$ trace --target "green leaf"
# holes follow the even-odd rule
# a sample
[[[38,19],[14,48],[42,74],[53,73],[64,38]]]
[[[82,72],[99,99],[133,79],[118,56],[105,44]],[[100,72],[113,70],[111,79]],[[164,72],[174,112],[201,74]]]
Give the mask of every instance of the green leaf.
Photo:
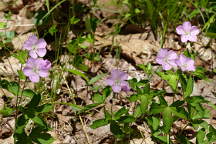
[[[183,91],[185,91],[187,86],[187,80],[186,82],[187,78],[186,80],[186,75],[183,74],[179,71],[178,71],[180,83],[181,83],[181,88],[182,86]]]
[[[5,22],[0,22],[0,29],[2,29],[7,27],[7,23]]]
[[[78,111],[82,111],[84,108],[81,106],[74,104],[68,103],[64,103],[62,104],[68,105],[73,109],[71,110]]]
[[[12,115],[12,114],[14,111],[14,109],[9,107],[7,107],[5,106],[4,108],[0,110],[0,114],[1,114],[6,117]]]
[[[162,95],[158,96],[161,106],[162,105],[168,106],[168,105],[164,97],[165,96],[160,96]]]
[[[205,138],[205,130],[204,129],[200,129],[197,134],[196,136],[197,140],[197,144],[209,144],[207,140]]]
[[[143,114],[148,110],[148,106],[150,102],[149,99],[149,95],[145,94],[144,94],[140,96],[141,100],[141,102],[140,106],[142,114]]]
[[[160,125],[160,119],[156,117],[152,116],[153,117],[149,117],[145,118],[147,119],[148,126],[149,124],[155,132],[159,127]]]
[[[157,131],[158,132],[153,133],[153,136],[158,139],[165,143],[167,143],[167,136],[163,136],[161,132]]]
[[[73,16],[73,17],[70,18],[70,24],[73,24],[71,25],[76,24],[80,21],[80,19]]]
[[[17,70],[17,72],[19,76],[20,79],[22,80],[26,80],[26,76],[24,74],[22,70]]]
[[[51,104],[45,104],[43,105],[42,105],[38,107],[37,108],[37,112],[41,113],[45,113],[49,112],[53,109],[53,105]]]
[[[36,116],[33,118],[32,119],[33,121],[40,126],[45,127],[46,127],[46,124],[45,123],[40,117]]]
[[[184,119],[188,120],[187,119],[187,112],[183,109],[185,108],[179,107],[170,107],[173,114],[178,117]]]
[[[166,107],[165,105],[152,105],[150,111],[151,114],[157,114],[163,112]]]
[[[171,128],[173,123],[172,110],[170,107],[166,107],[165,109],[164,107],[164,110],[162,114],[163,118],[164,130],[165,133],[169,133],[169,132]]]
[[[155,131],[159,128],[160,124],[160,119],[156,117],[153,116],[152,119],[152,127],[154,131],[155,129]]]
[[[28,57],[28,52],[23,50],[21,50],[16,53],[12,54],[12,56],[19,60],[19,61],[21,64],[25,64],[26,61]]]
[[[82,113],[90,110],[96,107],[102,103],[94,103],[96,104],[91,104],[84,106],[84,108],[78,113]]]
[[[85,18],[85,22],[86,30],[89,32],[95,32],[97,25],[99,21],[100,20],[96,18],[89,15]]]
[[[0,80],[0,88],[7,89],[7,88],[9,84],[10,83],[6,80]]]
[[[56,25],[52,25],[49,29],[48,31],[52,36],[58,31],[56,27]]]
[[[134,102],[139,100],[140,98],[141,97],[137,94],[134,94],[132,95],[128,98],[130,102]]]
[[[107,88],[104,88],[102,92],[103,96],[108,97],[111,93],[112,92],[110,87],[105,87]]]
[[[39,105],[41,99],[41,95],[40,94],[36,95],[38,94],[34,95],[32,99],[31,100],[27,105],[28,108],[33,108]]]
[[[23,89],[22,95],[26,97],[33,98],[34,95],[37,95],[30,89],[25,89],[24,91]]]
[[[54,142],[54,138],[48,133],[42,133],[38,138],[37,136],[37,140],[42,144],[52,144]]]
[[[186,97],[190,96],[193,91],[194,81],[192,77],[190,75],[190,77],[187,81],[187,83],[186,88],[184,93],[184,97]]]
[[[119,126],[117,122],[113,121],[111,121],[110,126],[110,130],[114,135],[115,136],[118,138],[123,138],[123,136],[124,136],[120,126]]]
[[[178,100],[174,102],[169,106],[174,107],[178,107],[184,104],[184,101],[183,101]]]
[[[120,122],[121,123],[131,123],[135,121],[136,119],[132,116],[128,115],[126,116],[119,117],[121,118],[117,120]]]
[[[152,66],[149,62],[147,65],[141,64],[138,65],[138,67],[142,69],[147,75],[152,75],[153,71],[152,73]]]
[[[97,93],[95,94],[94,94],[92,98],[95,104],[96,103],[103,103],[105,100],[107,98],[103,96],[105,95],[101,95]]]
[[[112,116],[108,111],[104,109],[104,112],[105,118],[107,121],[112,120]]]
[[[208,78],[206,74],[205,74],[207,70],[204,68],[200,66],[197,66],[195,71],[191,73],[196,77],[197,77],[201,79],[207,80]]]
[[[16,94],[17,96],[20,88],[20,87],[18,83],[14,82],[10,82],[7,86],[7,90],[16,96]]]
[[[177,140],[182,144],[191,144],[191,143],[186,136],[182,135],[177,135]]]
[[[80,70],[73,69],[70,69],[66,70],[73,74],[76,75],[80,76],[86,80],[87,81],[89,81],[89,79],[85,74],[85,73],[78,71]]]
[[[157,72],[157,73],[162,79],[167,81],[167,83],[171,86],[172,90],[176,91],[177,86],[179,77],[176,73],[172,72],[168,72],[167,70],[167,73],[163,72]]]
[[[211,38],[216,38],[216,33],[212,32],[207,32],[205,33],[206,35],[207,36]]]
[[[137,106],[135,109],[134,113],[134,117],[137,118],[141,116],[142,114],[141,107],[142,106],[138,105]]]
[[[42,144],[49,144],[53,143],[54,139],[49,133],[46,133],[46,129],[43,128],[45,127],[40,127],[36,126],[38,127],[33,128],[31,134],[29,136],[33,142],[34,141],[35,143]]]
[[[102,78],[107,74],[101,73],[103,74],[100,74],[94,77],[88,81],[88,85],[91,85],[98,81],[98,80]]]
[[[89,69],[87,65],[83,64],[84,60],[83,56],[82,56],[78,54],[79,55],[75,55],[73,59],[73,63],[72,63],[74,67],[75,67],[80,70],[85,72],[89,70],[87,69]]]
[[[72,40],[69,44],[66,45],[67,48],[70,53],[75,54],[77,53],[79,47],[78,46],[78,42],[76,40]]]
[[[211,125],[209,125],[209,133],[206,135],[210,143],[211,142],[215,142],[216,140],[216,129]]]
[[[100,119],[95,121],[92,123],[93,124],[89,126],[93,129],[95,129],[99,127],[104,126],[108,124],[110,124],[108,123],[110,122],[105,119]]]
[[[128,113],[128,109],[127,109],[124,107],[123,107],[117,111],[114,115],[114,120],[118,120],[121,116],[127,114]]]

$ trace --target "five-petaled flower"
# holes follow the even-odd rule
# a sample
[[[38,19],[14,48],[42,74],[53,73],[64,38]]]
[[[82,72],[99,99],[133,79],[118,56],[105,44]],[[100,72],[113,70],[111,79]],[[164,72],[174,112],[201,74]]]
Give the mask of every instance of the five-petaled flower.
[[[190,41],[193,42],[197,41],[197,36],[200,32],[200,31],[196,26],[192,26],[190,22],[187,21],[185,22],[181,25],[179,25],[176,29],[177,34],[181,35],[181,41],[184,42]]]
[[[106,79],[106,84],[112,87],[113,92],[120,93],[118,92],[123,91],[128,92],[130,89],[128,82],[126,81],[128,78],[128,74],[122,71],[116,69],[111,71],[111,76]]]
[[[23,70],[24,74],[29,77],[29,79],[33,82],[39,82],[40,77],[48,77],[50,68],[51,68],[51,62],[48,60],[43,60],[42,58],[38,58],[34,59],[35,58],[29,58],[27,61],[26,65]]]
[[[45,40],[41,38],[39,39],[38,40],[37,36],[33,35],[29,37],[28,40],[26,40],[23,46],[23,49],[25,49],[29,51],[29,55],[33,58],[37,58],[38,56],[41,57],[45,56],[46,52],[47,52],[46,48],[47,44]]]
[[[157,63],[162,65],[162,68],[165,70],[171,70],[169,69],[177,67],[176,61],[178,58],[178,56],[174,51],[162,48],[162,50],[161,48],[157,55],[156,60]]]
[[[182,71],[195,71],[195,64],[194,66],[195,63],[193,59],[187,57],[182,54],[180,55],[178,60],[176,60],[176,64],[179,66]]]

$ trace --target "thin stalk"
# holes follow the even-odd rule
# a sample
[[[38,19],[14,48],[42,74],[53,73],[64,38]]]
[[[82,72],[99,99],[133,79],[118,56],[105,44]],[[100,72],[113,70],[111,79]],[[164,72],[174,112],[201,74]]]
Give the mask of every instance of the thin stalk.
[[[44,15],[41,19],[41,21],[51,14],[52,12],[53,11],[64,2],[67,0],[63,0],[58,3],[47,12],[46,15]]]
[[[86,130],[86,126],[83,122],[82,118],[79,114],[79,118],[81,122],[82,128],[83,130],[88,144],[91,144],[89,138],[89,137]]]

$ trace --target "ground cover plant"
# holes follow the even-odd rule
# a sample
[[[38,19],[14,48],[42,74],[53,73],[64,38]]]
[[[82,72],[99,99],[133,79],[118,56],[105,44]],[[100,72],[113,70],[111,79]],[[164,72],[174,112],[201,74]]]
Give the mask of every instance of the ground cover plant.
[[[0,143],[11,144],[63,144],[178,144],[211,144],[216,143],[216,42],[216,27],[215,23],[216,11],[216,2],[212,0],[185,0],[181,1],[173,0],[28,0],[1,0],[0,5],[0,97]]]

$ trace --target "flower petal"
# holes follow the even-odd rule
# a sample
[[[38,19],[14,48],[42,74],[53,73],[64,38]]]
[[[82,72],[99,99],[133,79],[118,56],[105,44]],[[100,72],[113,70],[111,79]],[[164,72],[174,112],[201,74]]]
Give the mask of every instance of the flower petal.
[[[37,41],[37,45],[36,43],[38,49],[46,48],[47,44],[45,40],[41,38],[42,39],[40,39]]]
[[[188,21],[187,21],[182,24],[184,25],[182,25],[185,32],[190,32],[191,28],[192,27],[190,22]]]
[[[188,40],[192,42],[196,42],[197,40],[197,36],[195,35],[190,35],[189,37],[188,35]]]
[[[110,86],[114,85],[114,80],[110,79],[106,79],[105,82],[106,84]]]
[[[29,55],[33,58],[37,58],[38,56],[36,52],[37,51],[31,50],[29,53]]]
[[[34,49],[33,48],[32,45],[33,47],[32,43],[24,43],[23,45],[23,49],[30,50]]]
[[[187,42],[188,40],[188,35],[181,35],[181,41],[183,42]]]
[[[49,72],[46,70],[39,70],[39,73],[38,73],[40,77],[48,77],[49,76]]]
[[[29,76],[29,79],[33,82],[39,82],[39,78],[40,79],[38,75],[33,75]]]
[[[157,57],[158,57],[162,58],[166,56],[169,50],[164,48],[161,48],[157,55]]]
[[[24,75],[29,76],[34,75],[35,74],[31,68],[27,67],[26,66],[23,70]]]
[[[184,34],[185,34],[185,33],[184,29],[182,25],[179,25],[176,29],[177,34],[181,35]]]
[[[200,31],[196,26],[192,26],[191,33],[191,35],[197,35],[201,32]]]
[[[113,85],[112,88],[113,92],[119,93],[121,90],[121,86],[119,85]]]
[[[173,67],[171,65],[167,64],[163,64],[162,66],[163,70],[169,70]]]
[[[128,74],[124,72],[121,72],[119,76],[119,80],[124,81],[124,80],[128,80]]]
[[[121,89],[126,92],[130,91],[130,89],[129,85],[127,81],[123,81],[122,83],[121,81]]]
[[[46,48],[38,48],[40,49],[36,49],[38,50],[36,51],[38,55],[38,56],[43,57],[45,56],[47,51]]]

